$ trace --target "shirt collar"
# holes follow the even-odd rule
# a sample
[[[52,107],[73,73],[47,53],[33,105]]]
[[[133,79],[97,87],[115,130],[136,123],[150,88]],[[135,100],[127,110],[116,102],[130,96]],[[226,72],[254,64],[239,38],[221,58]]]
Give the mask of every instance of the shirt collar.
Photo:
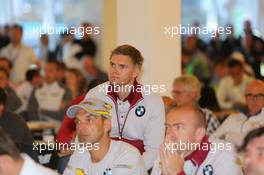
[[[132,106],[137,103],[137,102],[143,98],[142,94],[139,88],[143,85],[139,84],[135,79],[133,86],[133,89],[129,94],[123,101],[128,101]],[[111,85],[112,87],[108,87],[108,91],[107,95],[112,97],[115,101],[116,103],[118,98],[119,98],[116,92],[114,92],[113,87],[113,85]]]
[[[204,136],[200,144],[200,149],[198,149],[194,151],[189,155],[185,158],[185,162],[187,160],[191,160],[194,165],[195,165],[199,164],[197,165],[199,166],[203,163],[207,156],[210,150],[211,146],[210,147],[211,143],[208,141],[208,137],[206,136]],[[202,149],[204,144],[205,146],[206,144],[208,145],[204,148],[209,148],[207,149]]]
[[[253,115],[249,115],[249,111],[247,110],[244,114],[242,111],[243,114],[247,116],[247,118],[249,118],[257,116],[261,114],[262,113],[264,113],[264,107],[262,108],[257,112]]]

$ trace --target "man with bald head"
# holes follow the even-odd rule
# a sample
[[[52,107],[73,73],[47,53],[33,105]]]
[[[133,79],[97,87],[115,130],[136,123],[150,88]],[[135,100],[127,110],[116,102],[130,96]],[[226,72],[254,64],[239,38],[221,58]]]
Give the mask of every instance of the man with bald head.
[[[242,174],[241,170],[235,162],[235,153],[230,143],[226,143],[219,140],[211,140],[209,141],[206,135],[206,122],[204,114],[199,108],[192,105],[188,106],[189,105],[178,107],[174,105],[168,108],[165,121],[166,133],[164,141],[160,148],[160,152],[159,159],[155,163],[151,175],[203,175],[220,175],[227,174],[238,175]]]
[[[259,127],[264,126],[264,109],[263,111],[264,103],[264,82],[260,80],[254,80],[246,85],[245,96],[247,108],[247,112],[243,113],[231,114],[224,122],[216,131],[211,137],[216,137],[224,139],[231,142],[237,146],[241,145],[243,139],[248,132]]]

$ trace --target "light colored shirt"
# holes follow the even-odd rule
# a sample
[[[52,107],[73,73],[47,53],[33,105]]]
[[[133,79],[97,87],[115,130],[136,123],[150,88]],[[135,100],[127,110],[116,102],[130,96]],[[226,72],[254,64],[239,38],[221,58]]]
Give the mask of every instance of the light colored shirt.
[[[202,158],[202,156],[196,156],[196,158],[192,158],[191,160],[185,160],[184,163],[184,173],[179,173],[182,175],[243,175],[241,169],[237,163],[236,165],[236,156],[235,151],[231,143],[227,143],[220,140],[214,140],[209,142],[214,145],[211,148],[204,160],[197,160]],[[160,159],[159,159],[155,162],[151,175],[161,175],[161,167]],[[198,166],[197,162],[201,161],[202,163]]]
[[[231,76],[227,76],[225,77],[220,81],[218,89],[216,95],[217,95],[217,99],[219,104],[222,109],[228,109],[232,108],[235,103],[240,103],[245,104],[245,89],[247,84],[253,80],[253,78],[248,76],[245,74],[243,74],[242,82],[238,85],[234,85],[234,82],[232,77]]]
[[[39,105],[40,109],[45,110],[54,111],[58,111],[63,101],[63,97],[65,93],[65,89],[59,85],[59,84],[57,81],[51,84],[44,83],[42,87],[36,90],[35,95]]]
[[[12,44],[10,44],[8,45],[2,49],[0,55],[5,57],[9,59],[12,62],[13,66],[11,77],[11,80],[15,82],[21,82],[25,80],[25,76],[26,72],[30,66],[31,64],[35,64],[38,60],[37,56],[35,54],[33,49],[22,44],[20,47],[14,48]]]
[[[264,108],[262,108],[262,109],[258,114],[249,117],[242,113],[234,114],[230,115],[220,126],[210,137],[221,138],[222,138],[238,146],[242,144],[244,138],[247,134],[249,132],[254,129],[264,126]]]
[[[54,170],[52,170],[42,166],[38,164],[27,155],[25,154],[21,154],[24,161],[23,166],[19,174],[20,175],[60,175]]]
[[[103,174],[110,175],[147,175],[142,158],[138,150],[132,146],[124,142],[120,141],[115,141],[111,140],[110,146],[108,151],[104,157],[101,161],[97,163],[93,163],[91,159],[89,151],[84,151],[75,150],[63,174],[64,175],[74,175],[78,174],[83,175],[105,175]]]

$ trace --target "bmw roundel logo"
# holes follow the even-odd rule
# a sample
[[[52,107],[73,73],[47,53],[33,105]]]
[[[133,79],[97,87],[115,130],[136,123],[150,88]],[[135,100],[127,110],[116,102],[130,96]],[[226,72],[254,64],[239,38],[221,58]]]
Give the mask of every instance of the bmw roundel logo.
[[[135,113],[138,117],[142,117],[145,113],[145,111],[146,111],[144,106],[138,106],[135,111]]]
[[[214,173],[213,172],[213,168],[211,164],[206,165],[203,169],[203,175],[213,175]]]

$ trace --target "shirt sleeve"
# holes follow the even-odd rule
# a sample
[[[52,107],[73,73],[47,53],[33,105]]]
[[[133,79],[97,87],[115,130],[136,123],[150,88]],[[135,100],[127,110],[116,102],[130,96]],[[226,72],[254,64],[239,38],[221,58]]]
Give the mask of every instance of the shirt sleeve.
[[[236,175],[243,175],[242,171],[238,164],[236,162],[236,156],[234,150],[233,146],[231,150],[227,150],[221,153],[221,157],[220,155],[219,158],[214,161],[216,161],[215,164],[216,166],[214,168],[214,174],[218,174],[225,175],[229,174]]]
[[[164,105],[161,99],[162,98],[158,98],[156,103],[152,103],[153,109],[150,119],[146,124],[146,128],[144,134],[144,147],[145,151],[143,154],[143,159],[148,170],[153,167],[153,165],[154,161],[158,158],[160,145],[161,145],[164,138],[165,132],[165,128],[164,124],[165,120],[165,112]]]
[[[233,122],[234,116],[230,115],[232,116],[228,116],[228,117],[218,128],[210,137],[215,138],[220,138],[226,135],[228,131],[229,131],[233,128],[235,123]]]

